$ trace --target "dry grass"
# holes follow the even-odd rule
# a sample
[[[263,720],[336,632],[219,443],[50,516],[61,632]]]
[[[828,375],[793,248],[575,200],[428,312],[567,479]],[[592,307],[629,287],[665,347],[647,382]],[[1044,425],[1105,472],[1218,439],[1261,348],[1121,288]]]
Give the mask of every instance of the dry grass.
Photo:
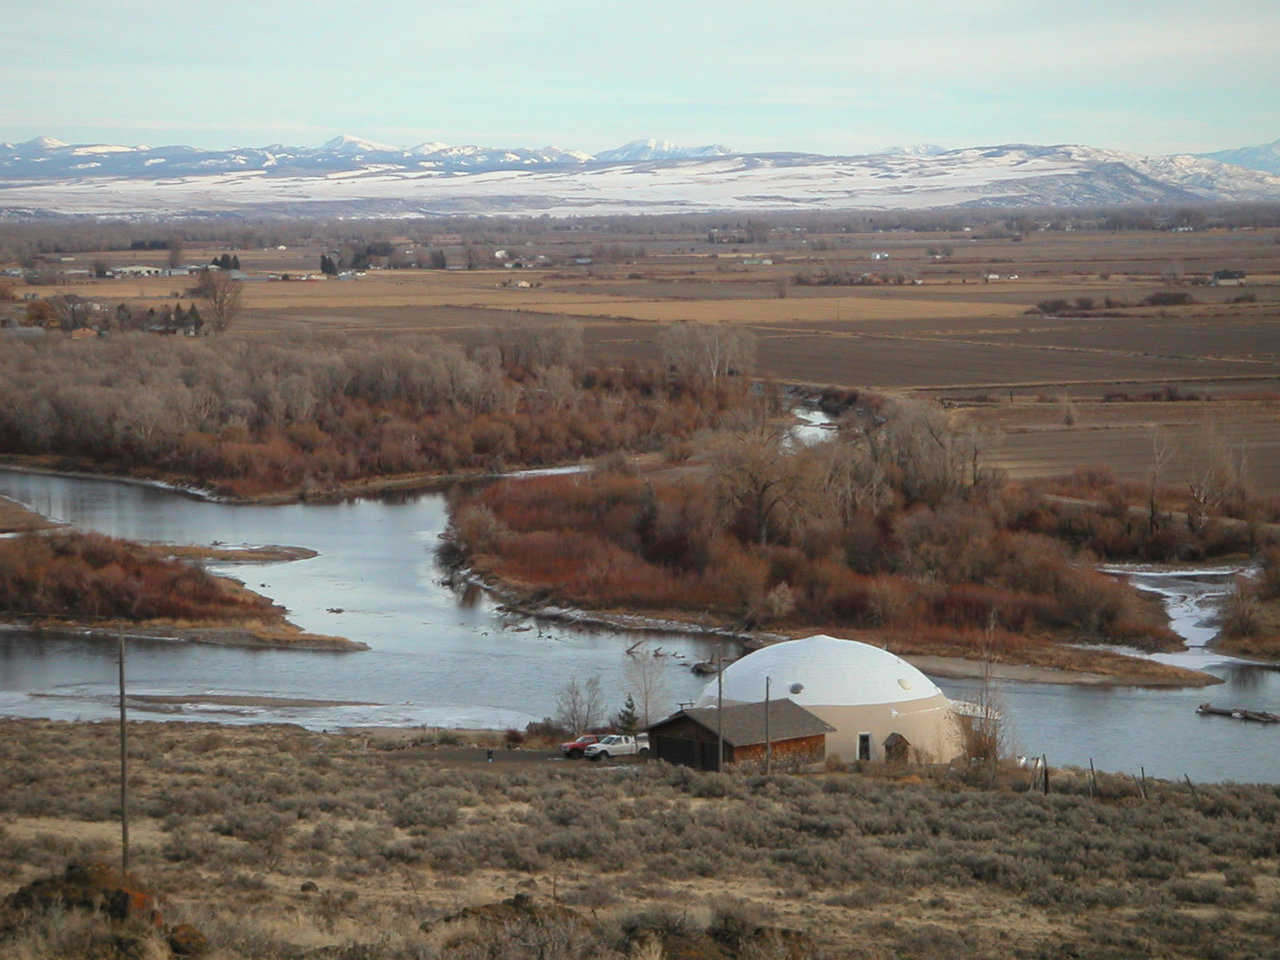
[[[1272,787],[1149,785],[1145,804],[1130,778],[1100,774],[1101,799],[1091,800],[1085,777],[1055,770],[1053,795],[1025,794],[1025,772],[1005,772],[998,790],[970,790],[959,772],[914,770],[873,777],[848,772],[772,776],[701,774],[656,763],[607,769],[555,760],[515,767],[487,766],[478,750],[471,765],[440,763],[436,749],[275,727],[245,729],[183,724],[134,724],[130,734],[134,871],[159,893],[166,922],[193,922],[207,933],[217,958],[360,958],[637,956],[643,930],[660,935],[667,957],[783,957],[786,952],[749,952],[741,939],[761,925],[796,930],[809,946],[798,956],[935,958],[1060,956],[1066,943],[1076,958],[1266,956],[1277,940],[1280,794]],[[115,839],[114,728],[109,725],[0,720],[0,896],[78,856],[111,857]],[[78,959],[103,925],[57,914],[29,919],[0,939],[4,956]],[[531,894],[556,942],[531,947],[532,928],[493,908],[444,925],[440,919],[519,893]]]
[[[28,533],[52,528],[57,525],[47,518],[15,501],[0,495],[0,534],[7,533]]]

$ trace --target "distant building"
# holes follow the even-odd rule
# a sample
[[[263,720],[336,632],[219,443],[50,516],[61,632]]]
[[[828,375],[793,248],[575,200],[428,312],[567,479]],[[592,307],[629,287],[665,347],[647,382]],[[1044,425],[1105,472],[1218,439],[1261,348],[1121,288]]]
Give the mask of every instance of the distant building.
[[[821,763],[825,758],[825,738],[834,728],[789,699],[770,700],[767,706],[764,702],[727,705],[720,711],[713,707],[684,709],[648,728],[652,751],[659,759],[704,770],[719,770],[719,741],[723,735],[725,763],[764,762],[768,753],[778,763]]]
[[[820,635],[768,645],[725,667],[721,680],[725,707],[763,700],[767,678],[780,696],[789,698],[834,728],[826,737],[826,750],[846,760],[885,761],[893,733],[906,740],[913,756],[934,761],[948,761],[960,753],[961,739],[952,704],[934,683],[912,665],[885,650],[864,643]],[[706,685],[694,706],[714,707],[718,699],[717,680]]]
[[[1212,282],[1214,286],[1243,286],[1246,282],[1246,272],[1238,270],[1216,270],[1212,276]]]

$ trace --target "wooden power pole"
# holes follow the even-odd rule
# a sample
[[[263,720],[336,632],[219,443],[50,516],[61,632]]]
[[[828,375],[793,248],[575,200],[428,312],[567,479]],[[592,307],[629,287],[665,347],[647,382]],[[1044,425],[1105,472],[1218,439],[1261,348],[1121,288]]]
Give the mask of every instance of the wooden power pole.
[[[129,866],[128,798],[127,779],[127,739],[125,685],[125,641],[122,633],[118,639],[120,735],[120,795],[121,817],[122,869],[127,873]]]
[[[770,705],[770,682],[771,678],[766,677],[765,687],[764,714],[764,732],[766,747],[766,752],[765,771],[766,775],[771,774],[771,765],[772,753],[770,731],[769,709]]]
[[[724,759],[723,721],[723,641],[719,641],[717,647],[717,772],[722,770]]]

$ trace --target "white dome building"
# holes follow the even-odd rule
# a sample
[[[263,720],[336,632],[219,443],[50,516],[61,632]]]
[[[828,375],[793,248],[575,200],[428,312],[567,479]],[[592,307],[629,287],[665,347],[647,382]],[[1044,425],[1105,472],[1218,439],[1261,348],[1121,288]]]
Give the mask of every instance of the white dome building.
[[[895,733],[907,743],[891,740],[890,751],[907,751],[914,757],[947,762],[960,753],[960,735],[950,702],[935,684],[911,664],[877,646],[821,635],[769,645],[734,662],[722,671],[724,705],[761,702],[765,697],[765,680],[770,679],[770,699],[790,699],[836,729],[827,735],[827,755],[849,760],[886,760],[886,743]],[[716,707],[718,681],[712,680],[703,690],[694,707]]]

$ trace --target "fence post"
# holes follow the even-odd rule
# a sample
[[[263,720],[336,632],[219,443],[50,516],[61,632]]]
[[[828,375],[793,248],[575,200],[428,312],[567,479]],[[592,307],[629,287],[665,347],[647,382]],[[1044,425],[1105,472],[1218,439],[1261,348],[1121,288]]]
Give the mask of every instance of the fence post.
[[[125,689],[125,643],[123,634],[119,634],[118,639],[120,739],[120,793],[121,817],[122,871],[127,873],[129,866],[128,796],[127,781],[127,735]]]

